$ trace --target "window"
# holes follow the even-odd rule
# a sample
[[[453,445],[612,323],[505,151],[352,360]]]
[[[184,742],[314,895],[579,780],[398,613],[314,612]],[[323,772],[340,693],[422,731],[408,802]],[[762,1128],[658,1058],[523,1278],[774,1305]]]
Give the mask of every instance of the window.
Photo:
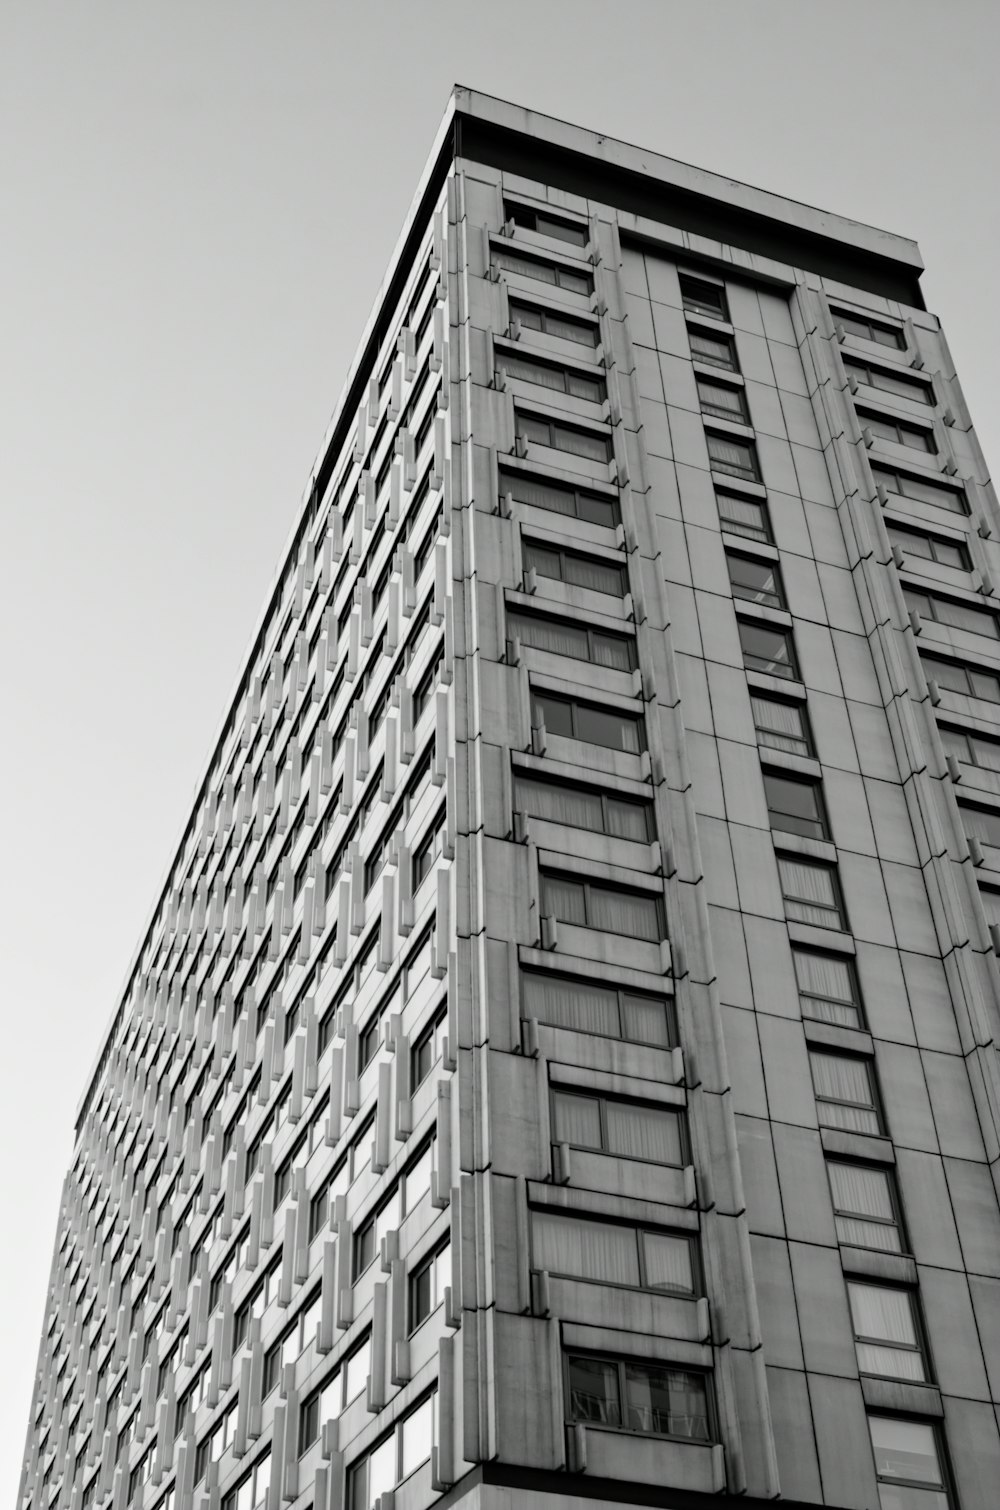
[[[768,813],[772,830],[821,839],[829,837],[820,784],[781,776],[765,769],[763,777]]]
[[[720,491],[716,493],[721,526],[726,532],[739,535],[765,543],[770,543],[772,538],[766,503],[762,500],[745,497]]]
[[[543,723],[549,733],[590,743],[626,753],[637,754],[645,747],[643,717],[602,706],[531,690],[531,714],[533,725]]]
[[[658,1364],[575,1354],[567,1356],[569,1421],[647,1434],[660,1435],[705,1442],[710,1441],[707,1383],[702,1373]]]
[[[511,272],[575,293],[590,296],[593,291],[593,281],[590,275],[519,252],[515,252],[493,246],[491,250],[491,264],[494,268]]]
[[[734,341],[731,336],[712,333],[690,326],[688,332],[692,359],[734,372],[739,370]]]
[[[517,435],[525,441],[542,445],[601,463],[609,463],[613,454],[610,436],[602,432],[592,431],[526,414],[516,409],[515,414]]]
[[[534,1210],[531,1217],[533,1267],[560,1276],[687,1295],[695,1294],[694,1240],[688,1235],[643,1230],[553,1211]]]
[[[965,515],[968,511],[964,493],[960,488],[948,487],[944,483],[905,475],[897,470],[881,464],[873,464],[871,469],[875,484],[884,487],[889,493]]]
[[[390,1434],[350,1468],[348,1479],[348,1510],[373,1510],[381,1495],[390,1491],[430,1458],[435,1435],[436,1395],[430,1395],[397,1423]]]
[[[710,466],[714,472],[732,476],[753,482],[759,482],[760,476],[755,446],[751,442],[733,439],[709,432],[706,436]]]
[[[256,1510],[266,1501],[270,1480],[271,1453],[269,1448],[266,1453],[243,1478],[234,1490],[223,1499],[222,1510]]]
[[[294,1363],[300,1353],[298,1325],[292,1325],[268,1350],[264,1357],[262,1383],[262,1398],[266,1398],[279,1384],[282,1370],[286,1364]]]
[[[728,311],[724,287],[686,274],[679,274],[679,281],[683,307],[686,311],[722,320],[728,320]]]
[[[519,204],[505,203],[505,214],[517,227],[551,237],[575,246],[586,247],[589,243],[589,229],[586,225],[552,215],[546,211],[539,211]]]
[[[854,1330],[858,1366],[861,1373],[925,1383],[929,1376],[923,1349],[915,1294],[909,1290],[848,1279],[847,1287]]]
[[[651,942],[659,942],[664,936],[661,902],[656,895],[589,881],[577,880],[566,875],[544,872],[539,874],[542,916],[552,916],[566,924],[597,929]]]
[[[937,682],[940,689],[958,693],[991,702],[1000,703],[1000,676],[996,673],[974,665],[925,654],[922,658],[926,675]]]
[[[601,404],[607,395],[604,377],[591,377],[576,370],[525,356],[512,354],[505,350],[498,353],[496,358],[497,370],[507,377],[541,386],[550,390]]]
[[[1000,811],[972,806],[964,803],[959,804],[964,829],[967,837],[977,839],[980,843],[992,847],[1000,847]]]
[[[810,1049],[809,1055],[820,1126],[879,1136],[884,1132],[876,1093],[873,1063],[867,1059]]]
[[[653,811],[649,803],[592,789],[545,781],[518,774],[515,780],[514,803],[516,809],[538,818],[638,842],[648,842],[654,835]]]
[[[804,703],[790,702],[766,697],[756,693],[751,693],[751,707],[759,746],[776,749],[799,755],[808,756],[814,752]]]
[[[445,1288],[451,1284],[451,1258],[450,1243],[446,1242],[414,1269],[409,1281],[409,1330],[411,1334],[443,1301]]]
[[[977,766],[984,769],[1000,772],[1000,741],[974,734],[965,730],[941,725],[939,731],[945,752],[955,757],[959,762]]]
[[[793,958],[798,986],[800,1006],[803,1016],[811,1019],[849,1028],[864,1027],[859,992],[853,963],[847,958],[793,948]]]
[[[875,438],[924,452],[936,453],[937,448],[932,429],[894,419],[858,408],[858,417],[861,424],[869,429]]]
[[[210,1463],[219,1459],[224,1451],[234,1441],[238,1409],[238,1402],[234,1401],[207,1437],[197,1446],[196,1453],[194,1481],[196,1485],[201,1482]]]
[[[443,644],[438,652],[434,655],[421,677],[414,691],[413,698],[413,724],[415,725],[430,702],[432,695],[438,684],[443,661]]]
[[[887,530],[890,543],[898,546],[904,553],[967,571],[972,568],[966,547],[960,542],[949,540],[892,523],[888,525]]]
[[[843,362],[848,376],[853,376],[858,383],[867,385],[888,393],[926,404],[932,404],[934,399],[933,390],[929,383],[879,368],[852,358]]]
[[[442,1057],[447,1025],[447,1013],[443,1011],[437,1014],[414,1042],[411,1049],[411,1088],[414,1089],[425,1080],[433,1067]]]
[[[948,1510],[951,1503],[936,1429],[931,1423],[883,1415],[870,1415],[868,1421],[878,1482],[881,1510]]]
[[[781,581],[777,563],[733,552],[727,550],[726,558],[733,597],[777,608],[784,608],[785,604]]]
[[[574,1148],[678,1167],[688,1163],[686,1132],[683,1113],[671,1107],[617,1099],[596,1094],[554,1089],[552,1097],[552,1124],[554,1141]]]
[[[677,1040],[672,1004],[664,998],[619,988],[592,980],[580,980],[551,973],[524,971],[521,975],[522,1011],[524,1016],[557,1027],[670,1048]]]
[[[519,639],[522,645],[557,655],[573,658],[609,669],[632,671],[636,665],[635,642],[632,637],[607,632],[579,623],[511,609],[508,613],[508,635]]]
[[[696,374],[696,382],[700,405],[702,412],[715,417],[741,424],[749,424],[749,413],[743,388],[713,382]]]
[[[322,1229],[326,1223],[337,1196],[346,1192],[350,1183],[348,1161],[344,1160],[331,1175],[326,1178],[321,1187],[311,1198],[309,1216],[308,1241],[312,1242]]]
[[[785,855],[778,855],[778,868],[787,919],[817,926],[846,931],[846,921],[834,867],[817,862],[793,859]]]
[[[432,1138],[426,1144],[397,1182],[389,1196],[371,1216],[354,1232],[354,1278],[358,1278],[377,1257],[382,1237],[388,1232],[398,1229],[401,1222],[430,1191],[434,1142]]]
[[[430,872],[436,860],[443,852],[446,833],[446,810],[442,806],[414,850],[412,858],[412,880],[415,891]]]
[[[561,312],[524,303],[511,298],[509,304],[511,319],[516,320],[523,328],[534,330],[592,348],[597,347],[599,340],[599,326],[593,321],[589,321]]]
[[[996,638],[1000,636],[1000,622],[995,614],[960,601],[921,591],[905,586],[902,591],[907,608],[916,612],[922,617],[947,627]]]
[[[600,495],[559,483],[543,481],[518,470],[518,472],[500,472],[499,485],[501,493],[509,491],[513,499],[521,503],[608,528],[615,528],[620,522],[620,511],[617,497]]]
[[[315,1390],[300,1407],[299,1451],[302,1455],[316,1439],[325,1423],[337,1419],[347,1404],[365,1389],[371,1363],[370,1355],[371,1345],[369,1335],[324,1383],[319,1389]]]
[[[523,559],[525,569],[534,569],[539,576],[620,598],[627,592],[627,574],[624,566],[596,557],[542,544],[526,538],[523,543]]]
[[[753,621],[738,619],[738,629],[745,669],[793,680],[798,680],[798,670],[794,653],[792,630],[776,628]]]
[[[906,343],[903,331],[897,327],[882,323],[869,317],[832,308],[831,313],[835,322],[843,326],[845,333],[855,337],[875,342],[881,345],[904,351]]]
[[[837,1241],[846,1245],[897,1253],[904,1251],[900,1213],[892,1171],[886,1168],[856,1164],[830,1159],[827,1166],[835,1217]]]

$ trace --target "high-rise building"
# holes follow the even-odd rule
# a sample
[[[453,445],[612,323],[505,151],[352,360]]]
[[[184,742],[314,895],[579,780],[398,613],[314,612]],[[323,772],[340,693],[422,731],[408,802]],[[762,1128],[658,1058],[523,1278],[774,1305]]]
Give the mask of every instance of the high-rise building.
[[[783,1503],[860,1510],[994,1510],[1000,1463],[1000,1270],[998,1014],[1000,895],[1000,515],[938,320],[924,309],[914,243],[462,89],[456,90],[308,487],[187,827],[86,1086],[63,1196],[19,1502],[23,1510],[420,1510],[434,1503],[500,1510]]]

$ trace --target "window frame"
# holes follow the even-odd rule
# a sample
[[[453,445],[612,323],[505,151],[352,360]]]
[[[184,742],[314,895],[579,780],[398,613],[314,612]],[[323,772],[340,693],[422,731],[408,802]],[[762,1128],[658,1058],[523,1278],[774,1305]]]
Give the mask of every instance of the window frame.
[[[938,593],[903,583],[903,595],[906,608],[940,627],[963,633],[975,634],[985,638],[1000,640],[1000,615],[989,609],[967,602],[963,599],[954,599],[943,593]],[[973,628],[967,624],[953,623],[939,615],[939,605],[946,605],[950,603],[967,611],[973,618],[992,625],[992,630]],[[914,598],[923,599],[927,605],[927,611],[913,603]]]
[[[590,921],[592,914],[592,893],[599,891],[653,903],[659,936],[657,940],[642,938],[641,942],[653,943],[661,942],[667,937],[664,905],[662,894],[605,881],[588,876],[578,876],[568,872],[539,868],[539,905],[542,916],[555,916],[557,921],[568,927],[583,927],[604,933],[612,932],[616,937],[635,937],[635,935],[617,934]],[[544,882],[548,877],[564,885],[568,884],[582,887],[584,896],[584,910],[587,921],[581,924],[558,918],[558,914],[551,914],[545,909],[544,894]]]
[[[508,311],[512,325],[515,320],[526,330],[535,330],[552,338],[570,341],[594,351],[600,344],[600,327],[596,322],[587,320],[581,312],[551,308],[540,303],[526,302],[514,293],[508,293]],[[549,320],[558,321],[581,332],[580,337],[566,335],[557,330],[551,331],[546,327]],[[529,322],[536,317],[540,323],[535,325]],[[525,323],[526,316],[529,323]]]
[[[869,429],[874,439],[930,455],[939,455],[937,440],[932,426],[924,426],[895,415],[873,410],[865,406],[857,405],[857,416],[860,427]],[[921,443],[917,446],[903,436],[921,437]],[[895,436],[883,432],[893,429],[897,432]]]
[[[837,914],[838,923],[835,928],[828,924],[811,922],[803,918],[790,917],[786,908],[785,913],[786,921],[801,922],[813,927],[829,927],[830,931],[846,933],[850,931],[844,898],[835,862],[817,861],[810,856],[778,854],[779,885],[783,902],[792,902]],[[808,898],[791,895],[784,890],[783,863],[796,864],[823,871],[830,876],[835,902],[832,908]]]
[[[717,1433],[709,1371],[680,1364],[672,1364],[649,1358],[626,1358],[583,1348],[567,1348],[563,1354],[563,1383],[566,1425],[581,1424],[589,1430],[609,1431],[632,1437],[640,1436],[662,1441],[673,1441],[706,1446],[712,1444]],[[670,1432],[644,1432],[625,1423],[629,1412],[628,1395],[625,1370],[629,1367],[696,1376],[702,1380],[704,1391],[706,1434],[704,1438]],[[572,1408],[571,1361],[576,1358],[616,1366],[619,1424],[591,1421],[574,1416]]]
[[[883,322],[870,315],[831,307],[830,313],[834,323],[843,325],[845,334],[896,350],[905,351],[907,343],[904,330],[887,322]],[[879,330],[894,338],[891,342],[881,342],[876,334],[869,335],[859,330],[851,330],[851,324],[867,326],[872,331]]]
[[[934,1378],[917,1288],[910,1285],[892,1284],[867,1275],[844,1274],[859,1372],[863,1376],[888,1379],[919,1385],[934,1383]],[[905,1296],[915,1341],[911,1343],[860,1333],[857,1329],[851,1295],[855,1287],[884,1291],[897,1296]],[[863,1367],[859,1351],[862,1346],[887,1349],[915,1354],[922,1367],[921,1377],[915,1378],[911,1375],[883,1372]]]
[[[512,500],[524,507],[537,508],[553,514],[558,518],[575,519],[592,524],[596,527],[616,530],[621,525],[620,500],[616,497],[606,496],[583,487],[575,486],[561,479],[544,478],[527,471],[501,469],[499,473],[499,489],[501,496],[509,493]],[[574,506],[572,512],[564,511],[536,501],[518,497],[515,491],[516,481],[523,478],[530,486],[551,491],[573,501]],[[586,517],[586,512],[581,512],[581,500],[606,505],[612,516],[610,523]]]
[[[525,811],[530,820],[533,816],[538,821],[558,823],[582,832],[593,833],[610,838],[624,838],[626,842],[650,843],[656,836],[656,820],[654,804],[650,801],[584,783],[549,778],[534,771],[515,767],[513,783],[513,811]],[[525,783],[555,790],[562,790],[569,794],[579,794],[599,801],[601,809],[601,828],[574,824],[565,819],[534,814],[519,806],[518,793]],[[609,824],[609,805],[613,801],[640,811],[644,819],[645,839],[637,840],[614,834]]]
[[[411,1336],[445,1301],[444,1291],[452,1286],[453,1270],[451,1266],[451,1241],[450,1233],[414,1265],[407,1278],[406,1317],[406,1336]],[[427,1310],[418,1316],[413,1302],[419,1281],[429,1272],[432,1276],[431,1295]],[[452,1279],[447,1285],[440,1285],[437,1271],[446,1253],[449,1261],[449,1269]]]
[[[725,323],[730,323],[727,293],[725,285],[694,273],[678,271],[678,281],[683,311],[704,318],[713,319]],[[718,295],[717,305],[711,301],[698,303],[698,290],[705,290]]]
[[[822,781],[764,766],[762,772],[765,800],[771,832],[791,834],[813,839],[829,841],[831,835],[828,815],[824,799]],[[774,784],[779,782],[792,787],[799,787],[809,791],[815,804],[816,816],[812,819],[801,817],[789,809],[772,805],[772,791]],[[776,817],[791,820],[785,823],[776,822]]]
[[[516,228],[547,236],[564,244],[577,246],[584,250],[590,243],[590,225],[552,213],[547,209],[539,209],[510,200],[504,200],[504,222],[512,222]],[[572,232],[570,236],[560,235],[558,231],[543,230],[537,229],[540,222],[548,226],[553,226]]]
[[[534,413],[515,407],[515,434],[527,446],[537,444],[567,454],[575,455],[599,465],[609,465],[613,459],[613,439],[609,433]],[[590,443],[595,450],[600,447],[604,453],[601,457],[575,446],[557,444],[561,436],[569,437],[580,436]],[[524,420],[540,429],[546,428],[548,432],[547,438],[541,439],[528,435],[522,427]]]
[[[553,356],[540,355],[534,347],[515,352],[503,347],[495,352],[495,369],[505,379],[531,384],[544,390],[599,405],[605,404],[608,396],[606,375],[604,369],[595,367],[592,375],[564,362]],[[519,366],[523,368],[533,367],[542,369],[562,379],[562,387],[540,381],[537,377],[517,370]],[[574,383],[591,388],[596,392],[574,392]]]
[[[553,1131],[552,1143],[566,1143],[569,1148],[584,1153],[597,1153],[607,1157],[645,1164],[653,1163],[662,1168],[684,1169],[690,1165],[692,1154],[686,1108],[665,1102],[651,1101],[555,1082],[550,1082],[550,1125]],[[616,1152],[609,1146],[607,1103],[632,1107],[667,1115],[675,1122],[680,1162],[672,1165],[659,1160],[642,1159],[637,1156]],[[555,1136],[556,1120],[554,1112],[555,1098],[561,1094],[599,1102],[601,1143],[599,1148],[571,1143]]]
[[[695,380],[700,409],[701,413],[715,419],[750,427],[751,422],[746,390],[742,384],[732,384],[721,381],[714,381],[705,374],[695,373]],[[734,407],[722,405],[706,397],[705,388],[713,387],[732,395],[737,401]]]
[[[767,499],[752,497],[716,486],[715,493],[721,528],[726,533],[767,544],[774,544]],[[760,511],[762,523],[759,529],[755,529],[744,522],[724,513],[722,500],[758,509]]]
[[[888,1137],[888,1132],[879,1087],[875,1061],[872,1056],[835,1049],[810,1043],[807,1047],[819,1128],[825,1127],[840,1131],[845,1131],[865,1137]],[[868,1103],[851,1101],[830,1095],[821,1095],[816,1084],[814,1065],[818,1058],[844,1061],[863,1066],[868,1086],[870,1099]],[[825,1106],[840,1107],[850,1110],[872,1113],[877,1126],[875,1132],[869,1129],[845,1127],[843,1123],[822,1120],[820,1109]]]
[[[758,454],[755,441],[742,437],[728,435],[706,427],[706,443],[708,451],[710,473],[720,476],[729,476],[745,481],[760,484],[762,479]],[[745,450],[749,457],[749,462],[744,467],[712,454],[712,442]]]
[[[679,1042],[675,1005],[672,998],[651,992],[634,991],[600,979],[598,983],[602,991],[614,994],[619,1026],[618,1039],[623,1042],[640,1043],[664,1049],[676,1047]],[[666,1041],[633,1038],[624,1031],[626,1023],[626,1010],[625,1001],[626,997],[638,997],[663,1006],[666,1025]],[[611,1035],[594,1034],[588,1029],[580,1027],[568,1028],[562,1023],[554,1023],[525,1010],[526,1005],[524,984],[526,977],[547,982],[550,986],[554,980],[572,986],[578,983],[593,986],[594,980],[578,982],[578,978],[562,972],[553,972],[522,967],[519,971],[519,1003],[523,1020],[535,1020],[542,1024],[564,1030],[585,1033],[589,1036],[602,1037]]]
[[[741,373],[734,336],[728,333],[705,330],[695,324],[687,323],[688,335],[692,361],[701,362],[718,370],[737,374]],[[721,361],[717,357],[696,350],[694,344],[696,338],[709,342],[718,347],[724,346],[730,361]]]
[[[628,675],[635,671],[638,665],[637,643],[634,635],[606,629],[583,620],[524,608],[519,605],[510,605],[507,610],[506,619],[507,638],[512,642],[516,638],[523,647],[596,667],[602,670],[613,671]],[[522,639],[516,626],[521,623],[532,620],[558,628],[578,631],[586,635],[587,655],[583,657],[570,652],[532,645],[530,641]],[[626,647],[627,667],[607,666],[595,657],[595,649],[601,639],[618,643]]]
[[[793,698],[785,699],[750,687],[751,713],[759,750],[775,750],[815,759],[815,745],[806,703]],[[757,703],[761,703],[795,709],[800,717],[801,736],[784,735],[779,731],[757,723]],[[771,733],[792,743],[799,743],[804,747],[787,751],[783,745],[769,742],[760,738],[761,733]]]
[[[847,1157],[826,1157],[825,1163],[834,1221],[835,1235],[839,1246],[860,1248],[864,1251],[907,1255],[911,1252],[895,1170],[892,1166],[868,1163]],[[862,1170],[883,1180],[893,1219],[837,1207],[836,1193],[831,1171],[833,1167]],[[878,1247],[841,1236],[837,1226],[838,1216],[849,1222],[860,1222],[883,1228],[896,1234],[898,1246]]]
[[[797,658],[793,629],[790,625],[776,624],[770,621],[744,617],[737,612],[737,626],[744,669],[783,680],[801,682],[801,675]],[[750,634],[761,631],[782,638],[789,651],[788,661],[781,662],[748,649],[744,641],[744,629]],[[787,665],[787,673],[766,667]],[[752,657],[759,664],[751,664],[747,657]]]
[[[536,721],[534,716],[536,699],[543,698],[570,708],[573,732],[569,735],[558,735],[581,743],[596,744],[597,748],[608,749],[616,753],[630,755],[636,758],[647,749],[645,719],[642,713],[631,714],[616,707],[605,706],[585,698],[577,698],[541,689],[531,688],[531,713],[533,726]],[[608,715],[617,715],[626,724],[634,728],[638,747],[636,751],[625,750],[617,746],[586,739],[577,732],[579,720],[577,711],[580,707]]]
[[[493,271],[510,273],[516,276],[533,278],[547,287],[554,287],[589,298],[593,293],[593,277],[581,269],[580,271],[551,262],[543,256],[519,249],[515,254],[491,241],[490,250],[490,264]],[[520,268],[505,266],[498,258],[515,256],[520,260],[553,270],[555,276],[552,280],[527,272]],[[590,284],[586,289],[573,288],[569,283],[562,283],[561,278],[573,279]]]
[[[902,552],[912,554],[916,559],[929,561],[955,570],[972,571],[972,564],[966,544],[960,540],[952,540],[911,524],[889,520],[886,524],[890,545],[898,546]],[[911,550],[906,543],[895,538],[898,535],[909,536],[926,542],[929,547],[929,554]],[[944,560],[940,560],[936,552],[941,545],[959,554],[960,559],[958,564]]]
[[[793,963],[801,1016],[806,1020],[826,1023],[831,1026],[852,1027],[860,1031],[867,1031],[867,1023],[856,965],[852,957],[838,953],[833,953],[800,945],[792,944]],[[795,961],[803,956],[834,961],[846,970],[852,993],[850,1000],[823,995],[802,986]],[[832,1003],[852,1008],[856,1018],[852,1024],[835,1022],[814,1012],[807,1012],[803,1005],[803,1000]]]
[[[639,1284],[633,1285],[609,1279],[593,1277],[562,1270],[550,1269],[546,1270],[552,1277],[567,1279],[575,1283],[600,1284],[619,1290],[694,1299],[704,1293],[704,1277],[700,1260],[698,1236],[695,1232],[618,1220],[604,1215],[597,1215],[570,1207],[531,1204],[529,1208],[529,1260],[532,1271],[542,1272],[543,1266],[536,1262],[535,1219],[539,1215],[560,1220],[574,1221],[599,1227],[613,1226],[634,1235],[636,1246],[636,1262]],[[643,1240],[646,1236],[675,1238],[687,1243],[692,1279],[690,1288],[685,1287],[653,1284],[648,1279],[648,1261]]]
[[[787,602],[780,567],[778,561],[725,547],[724,552],[731,591],[734,600],[759,604],[768,607],[787,611]],[[744,563],[769,572],[773,580],[773,589],[757,589],[757,595],[753,596],[751,592],[737,590],[747,585],[734,578],[732,567],[733,563]]]
[[[912,502],[942,509],[950,513],[968,517],[971,511],[964,488],[947,486],[945,479],[916,477],[880,458],[869,463],[875,485],[883,487],[888,494]],[[901,485],[908,484],[926,488],[930,494],[954,499],[958,507],[953,508],[948,504],[936,500],[933,496],[924,498],[914,496],[903,491]],[[897,485],[889,486],[889,481]]]
[[[616,561],[610,561],[602,556],[568,548],[554,541],[541,541],[530,535],[522,535],[522,570],[534,569],[542,580],[558,581],[566,586],[582,590],[598,592],[607,597],[622,599],[629,593],[629,583],[627,567]],[[565,574],[566,561],[580,561],[603,567],[618,574],[619,590],[615,591],[569,580]],[[558,557],[560,572],[558,576],[543,572],[529,560],[529,556],[532,551],[544,551]]]

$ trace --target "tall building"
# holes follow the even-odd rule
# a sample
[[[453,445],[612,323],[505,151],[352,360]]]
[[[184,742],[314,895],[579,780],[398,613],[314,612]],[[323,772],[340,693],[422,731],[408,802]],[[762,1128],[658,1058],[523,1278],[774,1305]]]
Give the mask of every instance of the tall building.
[[[19,1501],[24,1510],[420,1510],[432,1504],[510,1510],[766,1503],[858,1510],[995,1510],[1000,1460],[1000,1271],[998,1009],[1000,898],[1000,514],[938,320],[924,309],[913,242],[457,88],[320,454],[192,812],[83,1095],[60,1217]]]

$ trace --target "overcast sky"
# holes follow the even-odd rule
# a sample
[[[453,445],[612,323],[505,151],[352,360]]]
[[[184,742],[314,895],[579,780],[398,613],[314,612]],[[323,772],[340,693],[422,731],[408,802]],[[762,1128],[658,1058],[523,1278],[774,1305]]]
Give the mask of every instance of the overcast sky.
[[[4,1016],[0,1284],[0,1501],[13,1505],[62,1179],[71,1153],[73,1114],[98,1042],[168,863],[301,493],[451,88],[455,80],[763,187],[918,238],[927,264],[925,300],[942,317],[988,460],[998,456],[997,143],[1000,136],[995,75],[1000,9],[988,0],[606,0],[411,0],[74,4],[7,0],[0,39],[0,487],[4,840],[0,924]]]

